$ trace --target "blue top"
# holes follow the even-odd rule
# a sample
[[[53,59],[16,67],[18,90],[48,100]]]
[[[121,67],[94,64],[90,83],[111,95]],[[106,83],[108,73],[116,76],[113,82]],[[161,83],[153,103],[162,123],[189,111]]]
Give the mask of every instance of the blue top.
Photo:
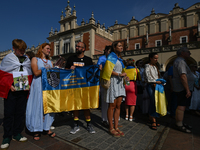
[[[102,65],[103,68],[105,65],[106,59],[107,61],[106,55],[102,55],[104,56],[99,57],[97,64],[98,65]]]
[[[54,120],[54,114],[45,114],[44,116],[43,104],[43,100],[42,85],[42,81],[41,76],[34,76],[32,82],[30,90],[30,94],[28,99],[26,111],[26,125],[27,129],[31,132],[43,132],[43,130],[47,131],[51,129],[50,128]],[[43,59],[37,58],[37,62],[38,70],[41,70],[43,66],[44,67],[47,68],[51,68],[52,66],[52,64],[50,60],[46,63],[41,60]]]
[[[172,76],[173,78],[173,66],[171,66],[168,70],[168,76]]]

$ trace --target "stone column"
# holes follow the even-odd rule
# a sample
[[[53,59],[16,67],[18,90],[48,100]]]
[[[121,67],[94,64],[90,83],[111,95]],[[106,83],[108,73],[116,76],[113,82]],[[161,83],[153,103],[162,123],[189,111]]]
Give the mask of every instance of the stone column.
[[[75,53],[75,35],[76,34],[72,33],[70,41],[70,53]]]
[[[58,54],[62,54],[64,46],[63,47],[64,43],[62,37],[60,40],[60,44],[59,42],[60,46],[59,44],[60,53]]]

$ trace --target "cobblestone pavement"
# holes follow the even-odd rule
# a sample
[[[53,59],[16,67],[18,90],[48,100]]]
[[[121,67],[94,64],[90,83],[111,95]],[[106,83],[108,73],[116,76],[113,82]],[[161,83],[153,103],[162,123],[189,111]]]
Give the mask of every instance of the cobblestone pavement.
[[[126,136],[118,138],[112,137],[109,133],[107,128],[102,125],[101,118],[101,111],[98,109],[92,109],[91,112],[92,124],[96,132],[95,134],[90,134],[86,129],[86,123],[84,118],[83,111],[80,111],[79,119],[80,121],[80,131],[73,135],[69,133],[73,124],[73,120],[72,113],[66,113],[56,114],[55,120],[53,124],[56,128],[53,130],[56,134],[56,138],[52,138],[43,135],[39,141],[35,141],[29,133],[24,130],[22,134],[28,138],[28,142],[22,143],[11,141],[10,145],[9,150],[59,150],[102,150],[100,149],[107,150],[162,150],[193,149],[198,149],[200,141],[200,131],[198,127],[200,123],[199,116],[192,116],[188,113],[185,118],[186,123],[190,124],[194,126],[193,133],[189,134],[183,133],[174,129],[173,126],[175,120],[168,116],[162,117],[159,120],[160,126],[157,131],[150,129],[149,124],[147,124],[148,116],[141,114],[137,110],[135,114],[136,120],[131,122],[124,119],[125,116],[122,111],[119,123],[121,125],[120,130],[124,132]],[[3,117],[3,102],[0,98],[0,124],[2,123]],[[4,127],[0,126],[0,143],[2,140],[3,132],[3,128]]]
[[[101,118],[101,114],[100,110],[96,109],[91,111],[92,124],[96,132],[95,134],[91,134],[87,132],[86,127],[86,123],[84,118],[83,111],[80,111],[80,119],[79,117],[80,125],[80,131],[79,131],[75,134],[74,135],[69,133],[73,124],[73,120],[70,114],[66,114],[65,112],[63,116],[61,116],[57,115],[55,120],[54,125],[56,128],[54,131],[57,135],[60,138],[78,146],[88,149],[99,150],[122,150],[124,149],[129,150],[137,149],[135,150],[149,149],[153,149],[156,145],[157,142],[164,131],[165,127],[165,125],[161,125],[158,129],[157,131],[150,129],[146,122],[148,117],[144,115],[140,114],[136,116],[138,120],[134,121],[130,122],[131,121],[126,121],[123,116],[121,118],[119,122],[119,124],[123,126],[119,129],[124,132],[126,136],[118,138],[117,138],[110,135],[107,128],[103,126],[102,125]]]

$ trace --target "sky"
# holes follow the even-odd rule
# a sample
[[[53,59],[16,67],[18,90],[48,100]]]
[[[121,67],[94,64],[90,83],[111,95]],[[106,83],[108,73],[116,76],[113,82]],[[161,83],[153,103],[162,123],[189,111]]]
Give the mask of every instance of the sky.
[[[60,28],[60,24],[58,22],[60,21],[61,11],[65,12],[65,7],[68,5],[67,0],[0,0],[0,51],[4,51],[12,48],[12,40],[17,38],[25,41],[28,47],[37,46],[45,42],[48,42],[47,38],[52,26],[54,30],[56,27],[59,32]],[[80,25],[83,18],[89,22],[89,18],[91,17],[92,10],[94,13],[94,17],[97,23],[98,19],[101,24],[105,23],[106,28],[109,26],[113,26],[116,20],[118,20],[118,23],[127,25],[130,21],[133,15],[135,19],[139,21],[146,17],[150,15],[153,7],[156,14],[159,13],[169,14],[169,13],[173,8],[175,3],[178,3],[181,8],[186,9],[194,4],[200,2],[197,0],[98,0],[70,0],[70,6],[73,10],[74,4],[76,9],[77,21],[78,25]]]

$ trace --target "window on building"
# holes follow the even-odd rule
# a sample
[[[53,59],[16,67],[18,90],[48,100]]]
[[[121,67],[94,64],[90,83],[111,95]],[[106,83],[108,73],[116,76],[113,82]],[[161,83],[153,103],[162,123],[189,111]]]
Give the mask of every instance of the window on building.
[[[59,44],[57,44],[55,50],[56,48],[56,55],[59,55]]]
[[[70,51],[70,39],[65,39],[64,41],[63,50],[63,54],[69,53]]]
[[[180,43],[187,43],[188,41],[188,37],[186,36],[181,36],[180,39]]]
[[[140,49],[140,43],[135,43],[135,49]]]
[[[157,47],[162,46],[162,40],[156,40],[155,43],[156,48]]]
[[[70,51],[70,43],[64,43],[64,47],[63,54],[69,53]]]

